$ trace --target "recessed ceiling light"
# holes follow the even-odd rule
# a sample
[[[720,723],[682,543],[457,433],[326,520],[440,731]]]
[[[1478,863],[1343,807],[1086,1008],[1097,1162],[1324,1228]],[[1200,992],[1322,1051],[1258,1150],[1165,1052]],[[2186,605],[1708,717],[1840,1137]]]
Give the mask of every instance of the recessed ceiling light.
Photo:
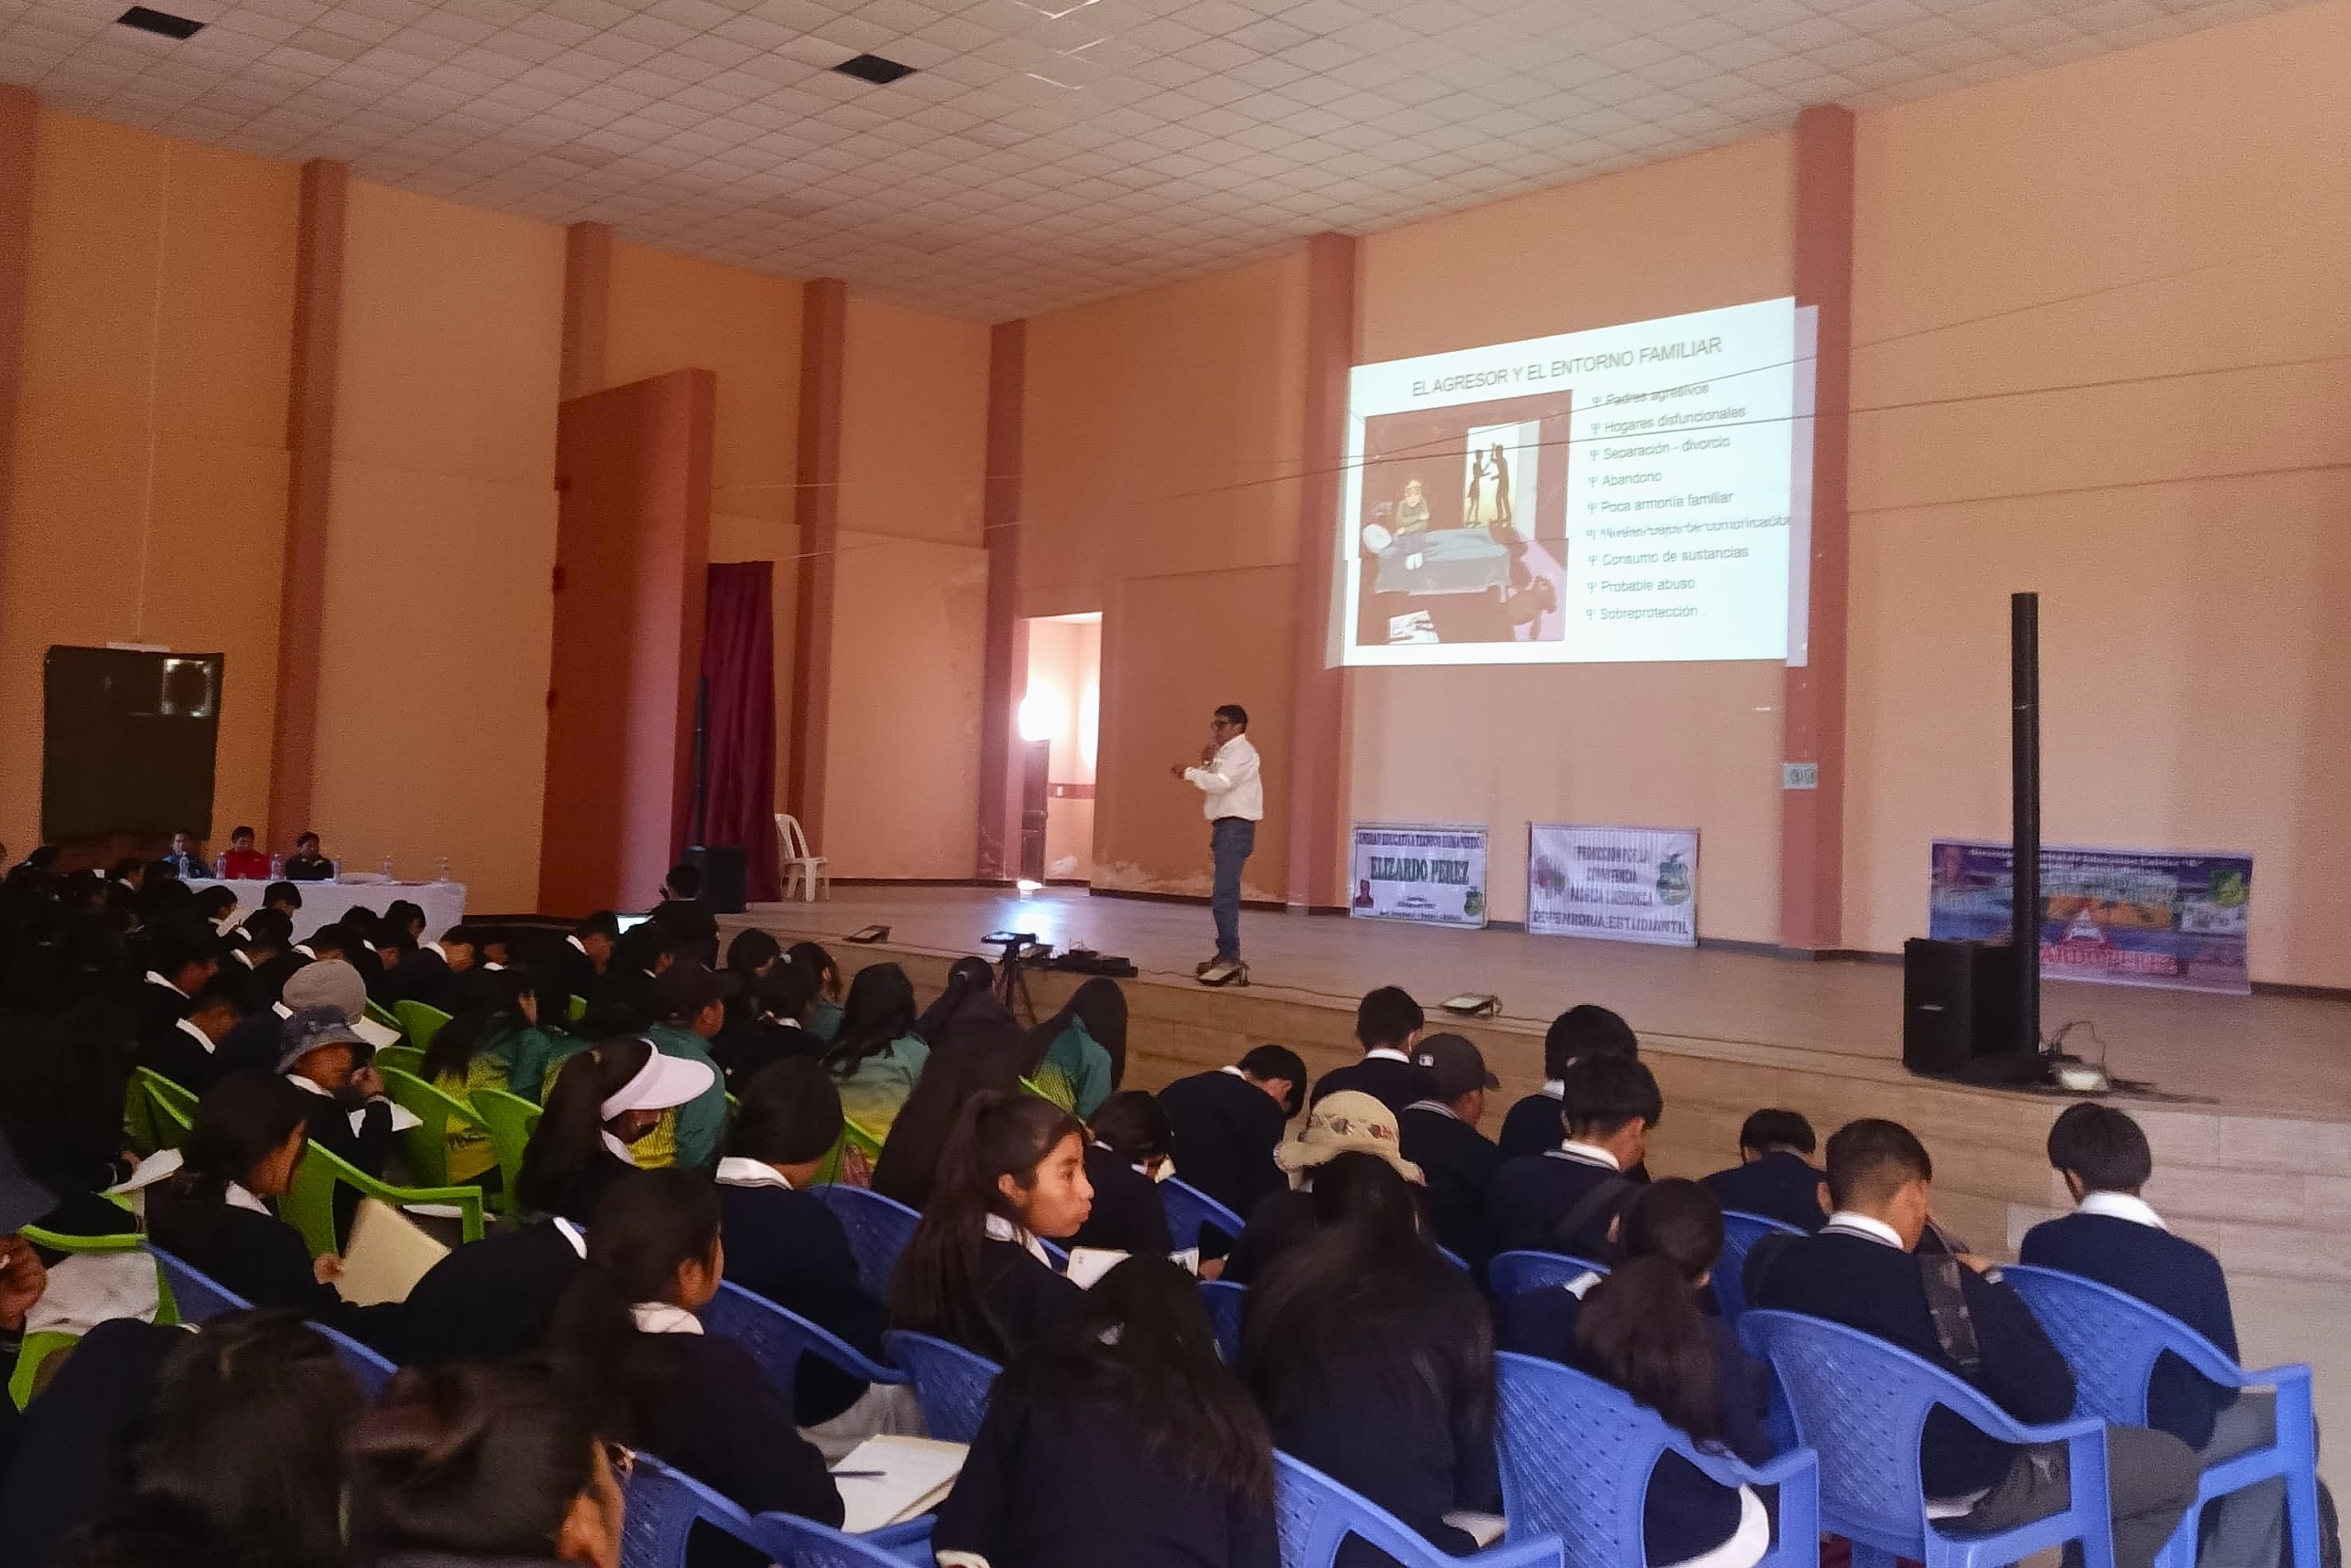
[[[118,24],[175,40],[183,40],[192,37],[206,25],[203,22],[140,5],[132,5],[117,18]]]
[[[875,85],[886,85],[914,73],[915,68],[873,54],[862,53],[831,68],[837,72]]]

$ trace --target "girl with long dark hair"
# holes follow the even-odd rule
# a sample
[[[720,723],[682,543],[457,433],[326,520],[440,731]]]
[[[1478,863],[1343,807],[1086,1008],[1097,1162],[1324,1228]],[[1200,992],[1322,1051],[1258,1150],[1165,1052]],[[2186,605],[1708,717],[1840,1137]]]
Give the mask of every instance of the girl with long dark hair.
[[[547,1074],[587,1043],[565,1034],[541,1006],[541,993],[561,997],[529,969],[512,967],[483,973],[471,988],[475,1003],[445,1024],[424,1052],[419,1074],[461,1100],[475,1087],[498,1087],[535,1101],[541,1097]]]
[[[1028,1060],[1028,1042],[1019,1030],[1008,1021],[981,1018],[966,1019],[950,1026],[937,1042],[921,1077],[899,1112],[870,1178],[872,1190],[918,1210],[927,1207],[940,1157],[963,1108],[981,1093],[1010,1095],[1019,1092],[1019,1080]]]
[[[1277,1447],[1355,1490],[1438,1546],[1458,1556],[1475,1549],[1474,1538],[1444,1519],[1449,1511],[1499,1512],[1499,1474],[1493,1444],[1493,1340],[1485,1301],[1468,1278],[1444,1260],[1425,1228],[1414,1189],[1391,1164],[1373,1154],[1342,1153],[1321,1166],[1313,1186],[1316,1229],[1278,1255],[1250,1289],[1243,1309],[1240,1370],[1265,1413]],[[1387,1563],[1385,1555],[1351,1540],[1337,1557],[1341,1568]]]
[[[599,1432],[648,1451],[715,1489],[751,1512],[783,1511],[838,1526],[843,1506],[820,1455],[795,1427],[790,1400],[735,1340],[705,1334],[695,1312],[716,1295],[724,1273],[720,1201],[709,1179],[675,1167],[630,1173],[603,1194],[589,1225],[585,1264],[567,1287],[549,1334],[549,1351],[588,1397]]]
[[[1084,1174],[1082,1126],[1067,1113],[1031,1094],[981,1093],[966,1104],[939,1159],[929,1205],[895,1267],[888,1302],[895,1326],[930,1333],[1002,1364],[1039,1338],[1083,1292],[1053,1268],[1040,1239],[1065,1239],[1082,1225],[1092,1206],[1092,1190]]]
[[[120,1486],[100,1515],[68,1540],[58,1560],[71,1568],[335,1568],[348,1560],[338,1515],[344,1485],[344,1438],[365,1402],[329,1342],[287,1312],[235,1313],[209,1322],[164,1355],[152,1392],[130,1428]]]
[[[344,1305],[328,1281],[339,1270],[340,1260],[330,1255],[312,1260],[299,1233],[276,1217],[266,1202],[288,1191],[307,1143],[310,1096],[276,1074],[249,1070],[225,1075],[201,1099],[181,1153],[182,1167],[147,1190],[146,1213],[154,1244],[257,1306],[290,1308],[313,1316],[336,1316]]]
[[[882,963],[861,969],[851,985],[840,1030],[825,1064],[837,1080],[845,1117],[878,1136],[886,1136],[923,1071],[931,1049],[914,1030],[915,1013],[914,988],[903,969],[894,963]]]
[[[387,1386],[381,1406],[360,1418],[350,1437],[350,1531],[358,1557],[372,1568],[513,1568],[518,1564],[559,1563],[620,1568],[624,1503],[610,1454],[593,1430],[584,1401],[543,1366],[462,1366],[438,1370],[404,1369]]]
[[[932,1550],[1024,1568],[1076,1568],[1115,1562],[1123,1568],[1277,1568],[1280,1559],[1273,1513],[1273,1468],[1269,1433],[1247,1390],[1218,1356],[1210,1323],[1191,1275],[1163,1258],[1136,1256],[1114,1267],[1035,1344],[1014,1360],[993,1387],[985,1418],[933,1532]]]
[[[916,1020],[915,1031],[935,1049],[941,1044],[947,1030],[955,1023],[970,1017],[982,1017],[1009,1022],[1011,1017],[993,995],[994,971],[987,959],[967,956],[953,962],[940,994]]]
[[[1126,1050],[1128,1009],[1123,993],[1113,980],[1097,976],[1080,986],[1067,1005],[1029,1032],[1030,1061],[1026,1073],[1044,1096],[1085,1120],[1117,1089],[1123,1078]]]
[[[786,950],[785,958],[814,979],[815,998],[809,1027],[822,1041],[831,1042],[838,1036],[843,1018],[843,983],[838,964],[823,946],[810,940],[795,943]]]
[[[517,1198],[524,1208],[585,1224],[607,1188],[636,1167],[631,1146],[653,1132],[664,1112],[695,1100],[716,1082],[716,1071],[706,1064],[664,1055],[643,1039],[627,1038],[607,1041],[566,1061],[546,1100],[544,1113],[528,1143],[517,1185]]]

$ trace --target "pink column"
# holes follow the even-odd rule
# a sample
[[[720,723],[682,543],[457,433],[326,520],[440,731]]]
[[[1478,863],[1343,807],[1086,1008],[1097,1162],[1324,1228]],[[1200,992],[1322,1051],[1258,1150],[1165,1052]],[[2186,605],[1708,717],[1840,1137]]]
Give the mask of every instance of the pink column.
[[[1293,583],[1293,631],[1290,742],[1283,764],[1288,776],[1287,807],[1290,820],[1285,901],[1293,908],[1333,906],[1342,895],[1340,860],[1345,826],[1343,671],[1328,663],[1327,635],[1344,443],[1348,374],[1356,356],[1356,241],[1350,235],[1323,233],[1308,241],[1304,423],[1301,443],[1299,555]]]
[[[1788,761],[1817,764],[1817,789],[1782,790],[1780,943],[1787,950],[1822,952],[1841,946],[1849,564],[1848,465],[1855,117],[1841,106],[1815,106],[1801,112],[1796,127],[1795,290],[1797,305],[1818,312],[1809,564],[1810,574],[1808,660],[1785,672],[1783,756]]]
[[[1016,320],[995,325],[991,333],[983,518],[988,571],[981,703],[976,878],[999,883],[1012,879],[1019,841],[1014,773],[1019,701],[1026,674],[1025,627],[1019,616],[1025,355],[1025,321]]]
[[[804,287],[795,508],[799,550],[787,800],[817,853],[822,852],[838,523],[846,294],[842,281],[820,278]]]

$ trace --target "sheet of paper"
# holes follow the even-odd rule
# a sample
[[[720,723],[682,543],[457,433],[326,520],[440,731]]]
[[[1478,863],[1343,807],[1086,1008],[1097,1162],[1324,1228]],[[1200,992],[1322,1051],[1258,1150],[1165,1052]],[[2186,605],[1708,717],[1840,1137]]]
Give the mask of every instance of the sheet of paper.
[[[848,1533],[864,1533],[919,1517],[938,1506],[951,1490],[968,1451],[967,1445],[902,1436],[877,1436],[864,1441],[831,1469],[845,1511],[842,1529]],[[857,1474],[879,1470],[879,1475]]]
[[[1071,1249],[1064,1270],[1065,1276],[1082,1289],[1088,1289],[1130,1255],[1125,1250],[1081,1247]]]
[[[371,1197],[360,1202],[343,1257],[343,1271],[334,1283],[343,1300],[361,1306],[404,1300],[418,1280],[449,1252],[449,1249],[394,1207]]]

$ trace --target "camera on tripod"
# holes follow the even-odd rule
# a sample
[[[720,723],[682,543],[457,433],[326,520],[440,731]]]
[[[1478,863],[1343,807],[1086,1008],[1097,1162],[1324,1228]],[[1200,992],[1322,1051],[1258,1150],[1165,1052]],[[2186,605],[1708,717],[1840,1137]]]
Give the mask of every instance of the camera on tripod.
[[[982,938],[983,945],[999,946],[1003,952],[998,965],[998,995],[1008,1013],[1033,1025],[1037,1017],[1026,979],[1025,966],[1041,963],[1052,955],[1052,945],[1040,942],[1034,933],[993,931]]]

